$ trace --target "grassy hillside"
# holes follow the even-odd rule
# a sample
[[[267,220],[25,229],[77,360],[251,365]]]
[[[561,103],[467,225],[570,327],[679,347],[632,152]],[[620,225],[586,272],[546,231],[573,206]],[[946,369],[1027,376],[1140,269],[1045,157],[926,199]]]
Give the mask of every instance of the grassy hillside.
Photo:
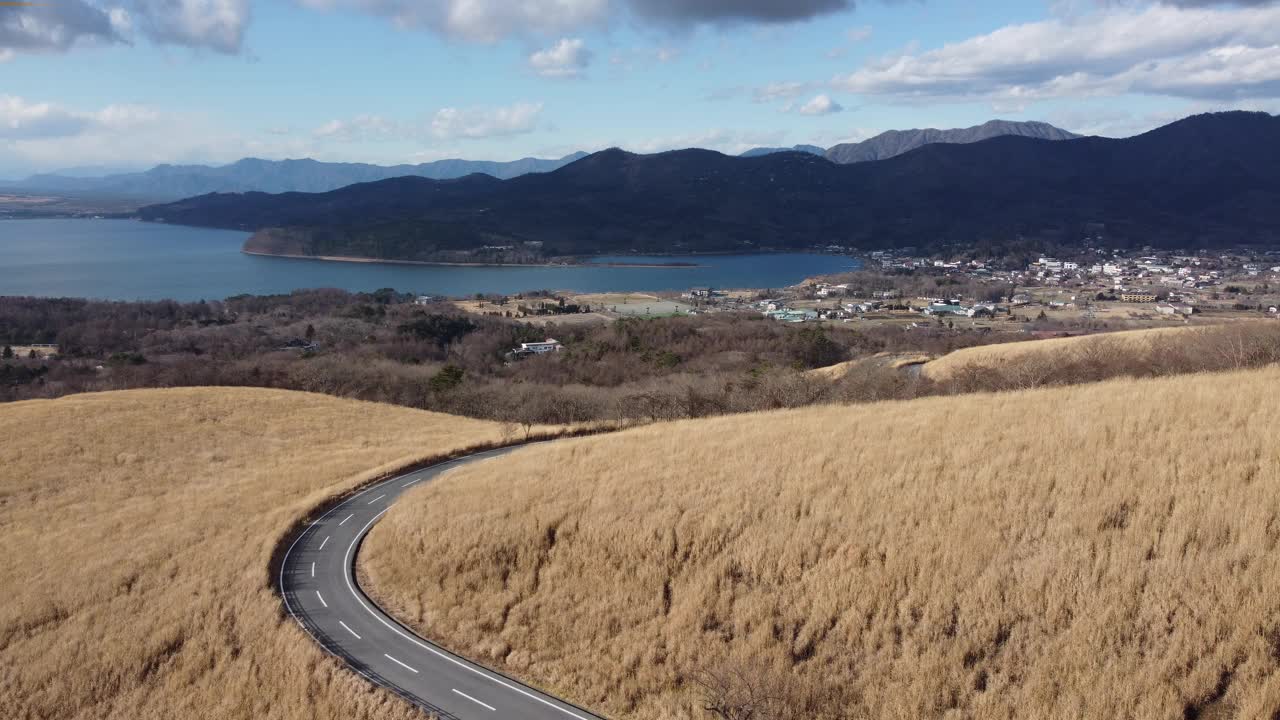
[[[1119,380],[1079,387],[753,414],[650,426],[605,437],[558,442],[459,470],[403,499],[373,531],[362,556],[363,569],[376,594],[429,636],[619,718],[700,718],[707,698],[781,697],[789,710],[755,717],[912,719],[925,718],[1275,718],[1280,711],[1280,489],[1280,367],[1152,380]]]
[[[0,544],[7,558],[0,566],[0,703],[5,718],[75,720],[199,718],[274,718],[279,720],[422,717],[404,702],[372,687],[327,657],[282,611],[268,569],[274,547],[291,525],[318,504],[369,477],[418,459],[501,439],[500,425],[409,409],[286,391],[206,388],[115,392],[0,405]]]
[[[949,379],[962,369],[981,367],[996,367],[1020,361],[1056,358],[1060,359],[1065,356],[1083,356],[1105,347],[1109,350],[1130,353],[1150,350],[1156,344],[1177,342],[1182,338],[1193,337],[1204,329],[1200,327],[1177,326],[1173,327],[1134,330],[971,347],[954,351],[922,365],[923,377],[940,381]]]
[[[1273,320],[1250,320],[1199,326],[1146,329],[959,349],[922,366],[922,375],[952,392],[1017,389],[1090,382],[1122,376],[1149,377],[1260,367],[1280,361],[1280,324]]]

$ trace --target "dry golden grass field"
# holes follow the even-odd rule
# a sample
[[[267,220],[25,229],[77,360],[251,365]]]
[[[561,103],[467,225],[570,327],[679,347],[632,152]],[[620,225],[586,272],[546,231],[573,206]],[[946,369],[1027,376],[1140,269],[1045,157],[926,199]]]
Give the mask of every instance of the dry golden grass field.
[[[922,353],[879,353],[869,358],[860,358],[810,370],[804,371],[803,376],[819,380],[834,381],[840,380],[851,372],[870,363],[899,370],[911,365],[923,365],[933,360],[933,356]]]
[[[756,718],[995,719],[1275,720],[1280,711],[1280,367],[1257,370],[843,407],[826,407],[660,424],[602,437],[556,442],[457,470],[404,498],[373,531],[361,556],[362,570],[375,595],[421,631],[457,649],[619,719],[702,718],[707,697],[752,694],[784,698],[787,712],[761,713]]]
[[[1128,354],[1149,350],[1153,345],[1206,332],[1214,332],[1214,326],[1180,326],[1176,327],[1133,330],[1060,338],[1003,343],[963,348],[926,363],[922,367],[922,376],[932,380],[947,380],[964,368],[1000,365],[1037,359],[1051,360],[1083,352],[1112,351]]]
[[[0,566],[0,717],[15,720],[331,719],[423,717],[405,703],[365,682],[325,655],[282,610],[268,570],[274,548],[295,521],[320,504],[370,478],[419,459],[501,440],[500,425],[403,408],[287,391],[211,388],[112,392],[0,405],[0,543],[6,558]]]

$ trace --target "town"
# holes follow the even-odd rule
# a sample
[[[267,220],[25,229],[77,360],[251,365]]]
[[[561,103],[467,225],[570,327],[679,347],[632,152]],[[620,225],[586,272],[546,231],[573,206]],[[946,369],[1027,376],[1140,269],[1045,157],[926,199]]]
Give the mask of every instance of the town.
[[[1069,334],[1259,317],[1280,318],[1280,252],[1237,249],[1224,252],[1164,252],[1147,248],[1137,251],[1090,247],[1063,257],[1040,255],[1021,261],[1009,258],[954,258],[918,255],[912,249],[876,251],[858,256],[863,268],[852,272],[812,278],[794,286],[773,290],[694,287],[682,292],[617,293],[582,295],[544,291],[511,296],[492,295],[452,301],[461,309],[478,314],[511,318],[534,324],[578,324],[632,317],[659,317],[721,313],[756,313],[783,323],[853,323],[898,326],[907,331],[923,327],[1040,334]],[[824,252],[840,252],[842,247],[823,247]]]

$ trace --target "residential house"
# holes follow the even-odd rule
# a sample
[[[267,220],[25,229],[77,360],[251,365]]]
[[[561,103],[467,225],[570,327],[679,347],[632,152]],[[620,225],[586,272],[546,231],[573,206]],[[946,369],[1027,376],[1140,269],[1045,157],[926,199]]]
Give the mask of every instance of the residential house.
[[[561,343],[554,339],[549,338],[544,341],[538,342],[531,342],[521,343],[520,347],[513,350],[516,355],[523,355],[542,354],[561,351],[563,347]]]

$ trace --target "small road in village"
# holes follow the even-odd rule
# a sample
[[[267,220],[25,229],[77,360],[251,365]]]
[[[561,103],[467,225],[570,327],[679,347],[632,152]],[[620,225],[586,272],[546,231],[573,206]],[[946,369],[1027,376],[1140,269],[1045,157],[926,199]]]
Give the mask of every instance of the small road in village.
[[[420,637],[376,605],[357,585],[354,565],[361,541],[392,504],[405,492],[460,464],[479,461],[510,452],[513,448],[502,448],[459,458],[380,482],[341,502],[305,529],[290,545],[281,562],[279,587],[287,610],[324,649],[344,661],[353,671],[441,718],[457,720],[600,720],[597,716],[454,654]]]

